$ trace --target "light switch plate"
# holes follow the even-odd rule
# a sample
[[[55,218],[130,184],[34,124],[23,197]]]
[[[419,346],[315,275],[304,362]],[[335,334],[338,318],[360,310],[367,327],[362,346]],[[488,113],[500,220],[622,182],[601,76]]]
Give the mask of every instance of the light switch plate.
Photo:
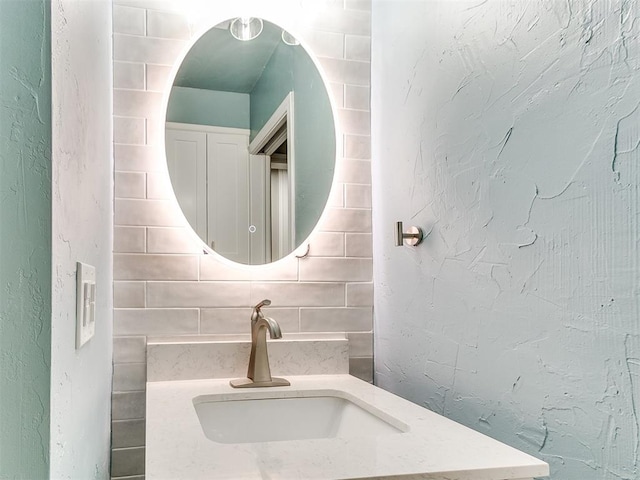
[[[95,311],[96,289],[96,278],[95,267],[77,261],[77,289],[76,296],[77,304],[76,327],[76,349],[80,348],[95,334]]]

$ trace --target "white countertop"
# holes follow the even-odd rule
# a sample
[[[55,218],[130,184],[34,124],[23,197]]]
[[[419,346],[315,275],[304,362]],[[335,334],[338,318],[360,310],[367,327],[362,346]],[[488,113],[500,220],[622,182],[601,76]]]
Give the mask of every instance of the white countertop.
[[[222,479],[319,480],[395,478],[402,476],[402,480],[487,480],[526,479],[548,475],[548,464],[349,375],[308,375],[288,377],[292,386],[266,389],[232,389],[226,379],[149,382],[147,387],[146,452],[146,480],[175,480]],[[195,396],[214,394],[236,399],[252,397],[267,390],[270,396],[304,396],[304,391],[339,390],[356,397],[408,425],[411,431],[369,438],[341,438],[237,444],[220,444],[206,438],[201,427],[192,401]]]

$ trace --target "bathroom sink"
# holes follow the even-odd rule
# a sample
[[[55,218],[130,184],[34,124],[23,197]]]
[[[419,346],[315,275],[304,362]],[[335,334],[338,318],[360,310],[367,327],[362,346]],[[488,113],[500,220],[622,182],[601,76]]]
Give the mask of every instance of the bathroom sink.
[[[298,479],[311,480],[344,479],[454,478],[458,480],[481,480],[530,479],[548,475],[548,464],[347,374],[287,376],[292,385],[284,387],[236,390],[229,385],[229,378],[147,382],[147,405],[145,475],[148,480],[230,480]]]
[[[408,431],[408,427],[401,422],[371,407],[366,409],[343,397],[331,393],[319,396],[276,398],[258,398],[231,400],[217,399],[211,396],[200,396],[193,399],[194,406],[200,423],[206,437],[214,442],[227,444],[250,443],[364,436],[368,437],[400,433]]]

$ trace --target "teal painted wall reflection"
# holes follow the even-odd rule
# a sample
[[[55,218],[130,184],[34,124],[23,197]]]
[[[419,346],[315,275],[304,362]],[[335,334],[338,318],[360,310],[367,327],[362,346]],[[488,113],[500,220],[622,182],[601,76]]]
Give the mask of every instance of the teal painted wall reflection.
[[[294,107],[296,166],[295,174],[296,208],[295,216],[296,224],[296,243],[301,243],[312,231],[324,208],[331,186],[334,170],[334,161],[326,161],[335,157],[335,140],[333,116],[327,91],[320,75],[312,60],[302,46],[292,46],[281,43],[276,48],[251,94],[251,139],[255,136],[290,91],[294,91],[295,99]]]

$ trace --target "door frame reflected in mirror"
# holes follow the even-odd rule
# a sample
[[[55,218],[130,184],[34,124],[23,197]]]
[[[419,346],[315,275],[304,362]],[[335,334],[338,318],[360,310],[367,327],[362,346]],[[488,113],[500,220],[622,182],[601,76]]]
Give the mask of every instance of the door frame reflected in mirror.
[[[261,245],[254,246],[252,241],[250,247],[251,263],[269,263],[280,259],[289,254],[295,247],[295,141],[294,92],[290,92],[285,98],[249,145],[249,151],[250,157],[262,154],[266,155],[265,170],[265,237],[263,245],[265,250],[264,261],[260,262],[259,257],[252,255],[254,248],[260,250]],[[286,185],[283,180],[281,172],[276,171],[282,169],[271,162],[271,157],[275,150],[286,141]],[[249,210],[253,212],[253,200]],[[250,179],[253,178],[250,165]],[[251,184],[250,189],[253,195],[253,189]],[[251,226],[255,224],[250,220]]]

